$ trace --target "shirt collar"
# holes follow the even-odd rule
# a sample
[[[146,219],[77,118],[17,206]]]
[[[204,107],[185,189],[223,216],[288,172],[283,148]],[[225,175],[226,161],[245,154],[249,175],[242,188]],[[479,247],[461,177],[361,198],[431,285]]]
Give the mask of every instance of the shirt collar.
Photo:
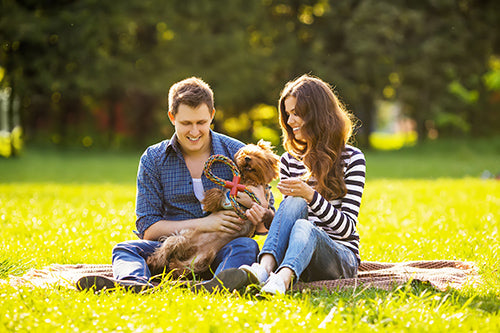
[[[168,142],[166,146],[166,154],[168,155],[172,150],[176,153],[180,155],[181,155],[181,152],[177,137],[176,133],[174,131],[174,133]]]
[[[212,130],[210,130],[211,140],[211,154],[224,154],[224,150],[222,142],[222,139],[220,135]],[[168,143],[166,147],[166,154],[168,155],[171,150],[173,150],[176,154],[181,155],[183,155],[182,154],[176,133],[174,133]]]
[[[225,155],[226,153],[225,146],[223,142],[223,136],[211,130],[210,131],[212,139],[212,148],[211,153],[214,154],[220,154]]]

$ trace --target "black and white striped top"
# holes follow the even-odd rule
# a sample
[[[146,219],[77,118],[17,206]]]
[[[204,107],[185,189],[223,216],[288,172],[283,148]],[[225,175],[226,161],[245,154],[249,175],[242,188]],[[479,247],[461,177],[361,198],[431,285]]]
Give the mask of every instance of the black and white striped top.
[[[346,150],[342,155],[345,161],[344,174],[344,178],[347,190],[347,194],[343,197],[329,201],[316,192],[308,207],[308,219],[320,227],[334,240],[346,246],[355,253],[360,262],[359,247],[359,236],[356,229],[358,217],[365,181],[366,164],[364,154],[357,148],[346,144]],[[300,176],[306,172],[306,168],[302,162],[296,159],[287,152],[281,156],[280,179],[284,179]]]

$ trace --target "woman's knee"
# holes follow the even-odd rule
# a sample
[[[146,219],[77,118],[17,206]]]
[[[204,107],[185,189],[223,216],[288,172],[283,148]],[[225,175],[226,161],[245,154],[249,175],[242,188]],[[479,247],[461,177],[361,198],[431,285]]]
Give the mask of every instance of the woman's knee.
[[[306,219],[298,219],[295,223],[293,229],[296,229],[301,231],[299,232],[311,233],[311,232],[315,227],[315,225],[313,223]]]
[[[288,205],[289,206],[298,208],[302,209],[307,207],[307,202],[302,197],[288,196],[283,200],[282,204]]]
[[[283,212],[287,216],[291,216],[299,218],[306,218],[308,213],[307,204],[304,198],[298,197],[286,197],[279,206],[279,210]]]
[[[315,236],[314,229],[315,228],[314,224],[306,219],[298,219],[295,223],[292,229],[290,238],[295,242],[301,240],[309,242],[313,241],[316,238],[312,238]]]

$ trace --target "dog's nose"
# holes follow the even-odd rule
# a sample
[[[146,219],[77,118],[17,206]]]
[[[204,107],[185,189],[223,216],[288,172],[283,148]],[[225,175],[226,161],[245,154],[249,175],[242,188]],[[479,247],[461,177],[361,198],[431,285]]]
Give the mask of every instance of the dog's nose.
[[[251,157],[246,156],[245,158],[245,162],[248,163],[251,161]]]

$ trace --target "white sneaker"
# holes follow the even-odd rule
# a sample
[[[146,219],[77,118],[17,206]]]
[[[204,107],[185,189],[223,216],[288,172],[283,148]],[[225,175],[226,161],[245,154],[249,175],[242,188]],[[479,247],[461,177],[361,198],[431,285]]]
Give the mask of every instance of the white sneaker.
[[[283,294],[286,292],[286,288],[285,283],[282,278],[278,275],[273,273],[271,273],[269,277],[269,278],[265,284],[261,289],[262,294],[263,293],[274,294],[274,295],[279,294]]]
[[[239,266],[241,267],[238,268],[248,273],[251,281],[252,283],[261,285],[262,284],[267,281],[269,277],[269,273],[265,270],[263,266],[258,263],[254,263],[250,266],[246,265]]]

